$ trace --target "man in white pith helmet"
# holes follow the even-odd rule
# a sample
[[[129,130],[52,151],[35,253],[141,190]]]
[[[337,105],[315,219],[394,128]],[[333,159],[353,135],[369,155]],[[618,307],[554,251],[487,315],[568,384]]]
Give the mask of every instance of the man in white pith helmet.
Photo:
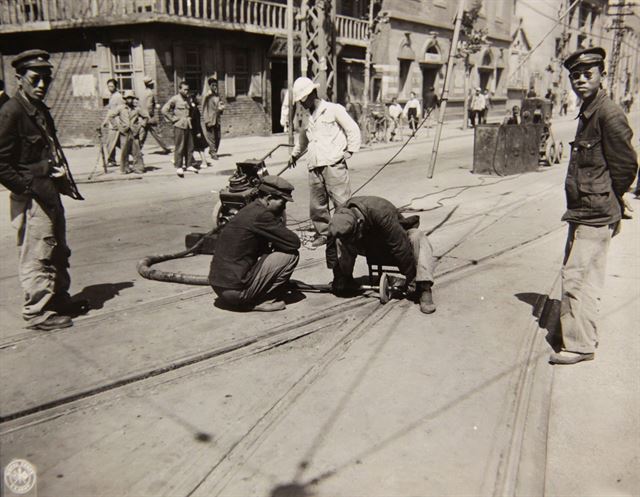
[[[351,197],[350,180],[346,161],[360,148],[361,136],[359,127],[342,105],[325,101],[318,96],[317,91],[318,86],[305,76],[296,79],[293,85],[293,100],[300,103],[309,113],[308,123],[300,129],[299,139],[293,149],[289,163],[290,167],[294,167],[298,158],[306,151],[309,174],[310,196],[310,216],[316,231],[316,236],[312,246],[319,247],[326,244],[330,219],[329,200],[330,198],[335,208],[340,207]]]

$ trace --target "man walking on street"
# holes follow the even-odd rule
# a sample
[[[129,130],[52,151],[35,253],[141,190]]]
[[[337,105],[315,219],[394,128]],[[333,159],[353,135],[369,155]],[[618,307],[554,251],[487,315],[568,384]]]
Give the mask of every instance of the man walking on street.
[[[107,127],[108,131],[107,136],[107,145],[106,143],[108,162],[109,166],[116,166],[116,149],[120,143],[120,135],[118,131],[117,124],[113,119],[119,108],[124,104],[124,100],[121,94],[118,90],[118,82],[114,79],[109,79],[107,83],[107,87],[110,94],[109,101],[107,107],[107,113],[105,118],[102,123],[101,127]]]
[[[29,329],[47,331],[72,326],[71,316],[87,311],[88,302],[72,302],[69,294],[70,280],[68,271],[70,251],[66,241],[66,220],[60,193],[78,200],[83,200],[69,170],[55,131],[55,125],[47,107],[43,102],[52,80],[52,66],[48,52],[36,49],[20,53],[12,62],[18,82],[16,94],[0,110],[0,183],[10,191],[10,209],[13,226],[17,229],[19,252],[19,276],[24,293],[22,315]]]
[[[334,278],[332,284],[333,291],[338,295],[347,295],[358,287],[353,278],[353,268],[358,254],[382,261],[393,261],[405,278],[405,285],[409,295],[417,297],[422,312],[428,314],[435,312],[436,307],[433,301],[432,289],[436,259],[426,233],[418,229],[419,218],[415,216],[405,219],[393,204],[384,198],[372,196],[364,196],[350,198],[343,206],[337,209],[329,225],[330,236],[327,245],[326,257],[328,267],[333,270]]]
[[[158,134],[156,127],[160,122],[156,113],[156,102],[154,92],[154,88],[155,84],[153,79],[146,75],[143,80],[145,88],[143,89],[139,99],[139,112],[145,119],[146,123],[140,134],[140,147],[142,148],[149,134],[151,134],[165,154],[169,154],[171,150],[164,143]]]
[[[475,127],[476,123],[481,124],[482,118],[482,114],[486,106],[485,96],[482,93],[480,88],[476,88],[471,100],[470,106],[471,112],[471,127]]]
[[[309,113],[308,123],[300,129],[299,138],[293,149],[289,163],[290,167],[294,167],[298,158],[306,151],[309,174],[310,198],[310,214],[316,233],[313,247],[319,247],[326,244],[330,219],[329,198],[333,203],[335,208],[341,206],[351,195],[349,174],[346,161],[360,148],[361,138],[359,126],[349,115],[342,105],[325,101],[318,96],[317,91],[318,85],[313,83],[309,78],[301,77],[294,82],[293,89],[294,102],[299,102]]]
[[[291,194],[294,188],[289,182],[277,176],[265,176],[258,188],[259,198],[243,208],[233,217],[220,233],[217,241],[216,252],[210,265],[209,281],[214,291],[223,302],[239,310],[249,310],[270,312],[285,309],[285,303],[282,299],[284,287],[288,282],[299,260],[298,250],[300,246],[300,240],[294,232],[286,228],[283,219],[287,201],[293,201]]]
[[[390,141],[394,141],[394,138],[400,125],[400,121],[402,114],[402,108],[399,103],[398,105],[397,98],[394,97],[388,109],[389,116],[391,120]]]
[[[144,165],[141,150],[141,141],[140,136],[146,124],[146,120],[135,106],[135,96],[134,92],[127,89],[124,93],[125,104],[122,105],[115,116],[118,128],[122,138],[121,143],[121,150],[120,173],[125,174],[129,173],[129,153],[133,158],[133,172],[141,174],[144,173]]]
[[[565,60],[564,67],[570,71],[569,78],[573,89],[583,102],[580,110],[577,131],[571,154],[565,185],[567,209],[562,219],[569,223],[569,228],[562,271],[561,329],[563,342],[561,351],[550,355],[551,364],[570,364],[593,359],[598,342],[597,323],[598,305],[604,284],[607,255],[611,238],[619,232],[624,195],[634,180],[638,167],[636,154],[631,144],[632,133],[622,109],[612,102],[601,86],[604,70],[605,49],[597,47],[576,51]]]
[[[176,174],[182,178],[185,170],[190,172],[199,173],[193,164],[193,155],[194,147],[190,114],[189,95],[189,85],[186,81],[182,81],[179,85],[179,93],[170,98],[161,109],[162,114],[174,125],[174,165],[176,169]],[[184,169],[182,166],[184,162]]]
[[[431,127],[431,123],[433,119],[433,114],[439,106],[440,102],[438,97],[433,86],[428,88],[428,90],[424,97],[424,108],[425,116],[429,116],[426,125],[427,129]]]
[[[212,159],[217,160],[221,137],[221,116],[225,108],[224,103],[220,97],[218,89],[218,79],[212,76],[207,79],[208,88],[204,96],[202,107],[202,127],[205,138],[209,146],[209,153]]]
[[[415,92],[410,93],[410,98],[405,105],[403,113],[408,121],[410,129],[415,133],[417,129],[418,123],[421,116],[421,108],[420,103],[416,96]]]

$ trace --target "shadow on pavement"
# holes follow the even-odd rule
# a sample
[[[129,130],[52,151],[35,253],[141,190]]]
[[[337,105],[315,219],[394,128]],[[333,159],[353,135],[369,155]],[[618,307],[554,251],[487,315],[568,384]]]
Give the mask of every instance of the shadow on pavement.
[[[524,293],[519,293],[515,295],[519,300],[532,306],[532,315],[538,319],[538,324],[540,328],[546,330],[547,334],[545,338],[547,342],[555,351],[559,351],[562,343],[560,328],[560,301],[556,299],[550,299],[548,295],[526,292]]]
[[[114,283],[106,283],[88,286],[84,288],[78,293],[72,296],[72,301],[87,300],[90,304],[91,311],[92,310],[102,309],[105,302],[114,298],[119,295],[121,290],[133,287],[134,283],[130,281]]]

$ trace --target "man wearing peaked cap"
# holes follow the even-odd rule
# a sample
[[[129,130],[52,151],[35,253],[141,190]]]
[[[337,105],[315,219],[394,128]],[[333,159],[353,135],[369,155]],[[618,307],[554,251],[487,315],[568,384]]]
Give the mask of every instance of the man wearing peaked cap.
[[[139,99],[139,104],[138,108],[140,113],[145,119],[145,124],[140,133],[140,147],[143,147],[147,137],[150,133],[166,155],[171,152],[170,148],[166,145],[158,134],[156,127],[159,123],[159,119],[156,113],[156,101],[154,91],[155,81],[149,76],[144,76],[143,81],[145,87],[141,92]]]
[[[133,172],[140,174],[144,173],[144,165],[141,150],[140,138],[146,124],[146,118],[140,110],[135,104],[136,94],[131,90],[125,90],[123,96],[125,103],[119,106],[115,115],[115,122],[119,133],[121,137],[121,146],[120,169],[121,174],[126,174],[130,172],[129,167],[129,154],[133,159]]]
[[[38,49],[22,52],[15,57],[11,65],[15,68],[18,88],[15,94],[0,110],[0,183],[10,191],[12,225],[17,229],[20,252],[18,273],[25,295],[22,314],[28,328],[45,331],[72,326],[70,316],[87,310],[87,302],[72,302],[69,294],[70,280],[68,271],[70,251],[66,239],[66,220],[60,193],[78,200],[83,200],[74,182],[56,134],[54,122],[47,107],[43,102],[52,81],[52,66],[48,52]]]
[[[259,197],[241,210],[224,226],[217,239],[216,250],[210,266],[209,282],[221,302],[236,310],[275,311],[285,309],[285,304],[283,300],[284,286],[289,280],[299,260],[298,250],[300,246],[300,241],[297,235],[286,227],[283,220],[287,201],[292,201],[293,185],[278,176],[265,176],[258,188]]]
[[[624,205],[623,196],[634,180],[638,166],[636,154],[631,144],[632,133],[623,110],[611,100],[601,85],[604,74],[606,52],[598,46],[573,52],[564,62],[573,90],[582,100],[576,136],[572,148],[565,184],[567,209],[562,219],[568,222],[568,233],[562,275],[561,328],[563,344],[559,352],[550,355],[551,364],[570,364],[593,359],[598,341],[597,319],[599,302],[604,285],[607,254],[611,239],[618,234]]]

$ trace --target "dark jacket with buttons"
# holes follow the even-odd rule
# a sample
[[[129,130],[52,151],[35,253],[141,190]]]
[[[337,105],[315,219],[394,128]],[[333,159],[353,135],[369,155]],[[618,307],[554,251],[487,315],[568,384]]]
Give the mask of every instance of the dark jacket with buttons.
[[[34,180],[41,184],[47,181],[53,182],[56,190],[77,199],[81,197],[70,174],[60,179],[48,179],[54,163],[66,162],[61,147],[55,134],[55,126],[47,107],[42,103],[31,101],[19,91],[0,110],[0,183],[13,193],[22,194],[28,186],[33,186]]]
[[[594,226],[604,226],[621,220],[621,199],[634,180],[638,167],[636,154],[631,144],[632,132],[625,115],[621,108],[611,101],[604,90],[599,90],[595,97],[581,108],[576,136],[574,140],[565,185],[567,209],[562,219],[569,222]]]

